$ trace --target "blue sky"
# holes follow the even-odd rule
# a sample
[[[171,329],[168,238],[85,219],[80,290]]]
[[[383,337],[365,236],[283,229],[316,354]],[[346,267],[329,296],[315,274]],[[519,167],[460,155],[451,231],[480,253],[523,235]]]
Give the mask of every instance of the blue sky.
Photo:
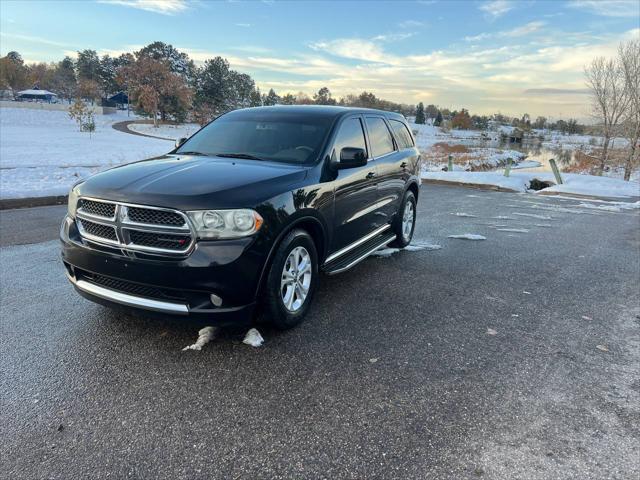
[[[273,87],[278,93],[313,92],[326,84],[335,96],[368,90],[391,100],[414,103],[419,101],[457,108],[465,107],[475,112],[523,114],[586,118],[588,111],[582,69],[596,55],[612,56],[620,40],[640,37],[640,2],[633,0],[518,0],[360,2],[214,1],[194,0],[15,1],[1,0],[0,5],[0,54],[17,49],[27,61],[56,61],[80,49],[89,48],[114,55],[136,49],[158,39],[187,52],[198,63],[219,54],[228,58],[233,68],[251,74],[263,90]]]

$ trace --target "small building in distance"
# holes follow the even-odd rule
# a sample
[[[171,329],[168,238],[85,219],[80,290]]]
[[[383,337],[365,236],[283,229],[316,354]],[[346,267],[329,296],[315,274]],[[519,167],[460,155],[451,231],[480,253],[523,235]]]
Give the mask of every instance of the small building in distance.
[[[16,95],[16,100],[21,101],[39,101],[51,103],[57,103],[58,96],[54,93],[46,90],[34,89],[28,89],[18,92]]]

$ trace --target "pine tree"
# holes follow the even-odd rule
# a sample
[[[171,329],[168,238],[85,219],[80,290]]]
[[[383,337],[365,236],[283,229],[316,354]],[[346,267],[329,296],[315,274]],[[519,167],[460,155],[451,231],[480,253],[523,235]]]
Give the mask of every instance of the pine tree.
[[[280,98],[273,89],[270,89],[267,95],[264,97],[263,102],[264,105],[267,106],[277,105],[280,101]]]
[[[212,59],[206,60],[204,66],[198,71],[196,81],[196,91],[195,96],[197,104],[210,104],[214,110],[216,115],[220,115],[232,109],[231,101],[232,93],[231,87],[232,83],[232,75],[230,70],[228,61],[219,56]]]
[[[53,90],[62,98],[68,100],[69,104],[76,94],[77,88],[77,82],[75,73],[73,60],[67,56],[60,62],[56,66],[53,79],[54,86]]]
[[[425,124],[425,115],[424,106],[422,102],[421,102],[416,106],[416,110],[415,123],[418,124]]]
[[[315,103],[319,105],[336,105],[336,100],[332,98],[330,90],[326,87],[322,87],[313,97]]]
[[[85,80],[97,82],[99,81],[100,60],[95,50],[86,49],[78,52],[77,53],[78,58],[76,64],[77,74],[78,80]]]
[[[112,58],[108,55],[104,55],[100,61],[98,69],[98,81],[101,90],[104,96],[117,92],[118,88],[118,85],[116,81],[116,60]]]
[[[434,126],[441,126],[443,121],[443,116],[441,112],[439,110],[436,117],[436,118],[434,122]]]
[[[262,106],[262,96],[259,88],[257,88],[251,93],[250,100],[250,106],[253,107],[257,107]]]
[[[184,78],[186,82],[190,84],[194,78],[196,69],[194,63],[186,53],[179,51],[172,45],[157,41],[142,48],[140,51],[136,52],[136,56],[146,56],[159,61],[165,61],[171,72],[179,75]]]

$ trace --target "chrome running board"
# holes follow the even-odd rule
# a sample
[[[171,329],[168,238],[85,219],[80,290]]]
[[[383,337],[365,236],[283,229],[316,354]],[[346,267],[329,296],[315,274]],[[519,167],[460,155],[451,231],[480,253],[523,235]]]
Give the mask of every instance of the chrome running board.
[[[376,236],[390,228],[391,224],[386,224],[366,235],[355,242],[343,248],[332,254],[327,257],[324,263],[325,265],[333,261],[339,257],[358,247],[372,238]]]

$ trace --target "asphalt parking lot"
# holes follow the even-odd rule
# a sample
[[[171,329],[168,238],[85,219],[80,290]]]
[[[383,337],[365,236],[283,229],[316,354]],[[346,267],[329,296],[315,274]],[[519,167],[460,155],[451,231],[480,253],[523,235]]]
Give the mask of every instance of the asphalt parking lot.
[[[372,257],[345,274],[324,278],[308,320],[297,329],[283,333],[260,327],[266,342],[260,349],[241,344],[243,331],[227,330],[200,351],[181,351],[196,340],[198,326],[118,315],[79,297],[65,279],[55,238],[64,206],[2,212],[0,380],[3,419],[0,423],[1,478],[148,478],[185,479],[224,478],[368,478],[631,479],[640,476],[640,210],[615,212],[579,207],[580,200],[423,185],[415,240],[443,246],[440,250],[402,251],[385,258]],[[481,233],[485,241],[454,240],[447,235]]]

